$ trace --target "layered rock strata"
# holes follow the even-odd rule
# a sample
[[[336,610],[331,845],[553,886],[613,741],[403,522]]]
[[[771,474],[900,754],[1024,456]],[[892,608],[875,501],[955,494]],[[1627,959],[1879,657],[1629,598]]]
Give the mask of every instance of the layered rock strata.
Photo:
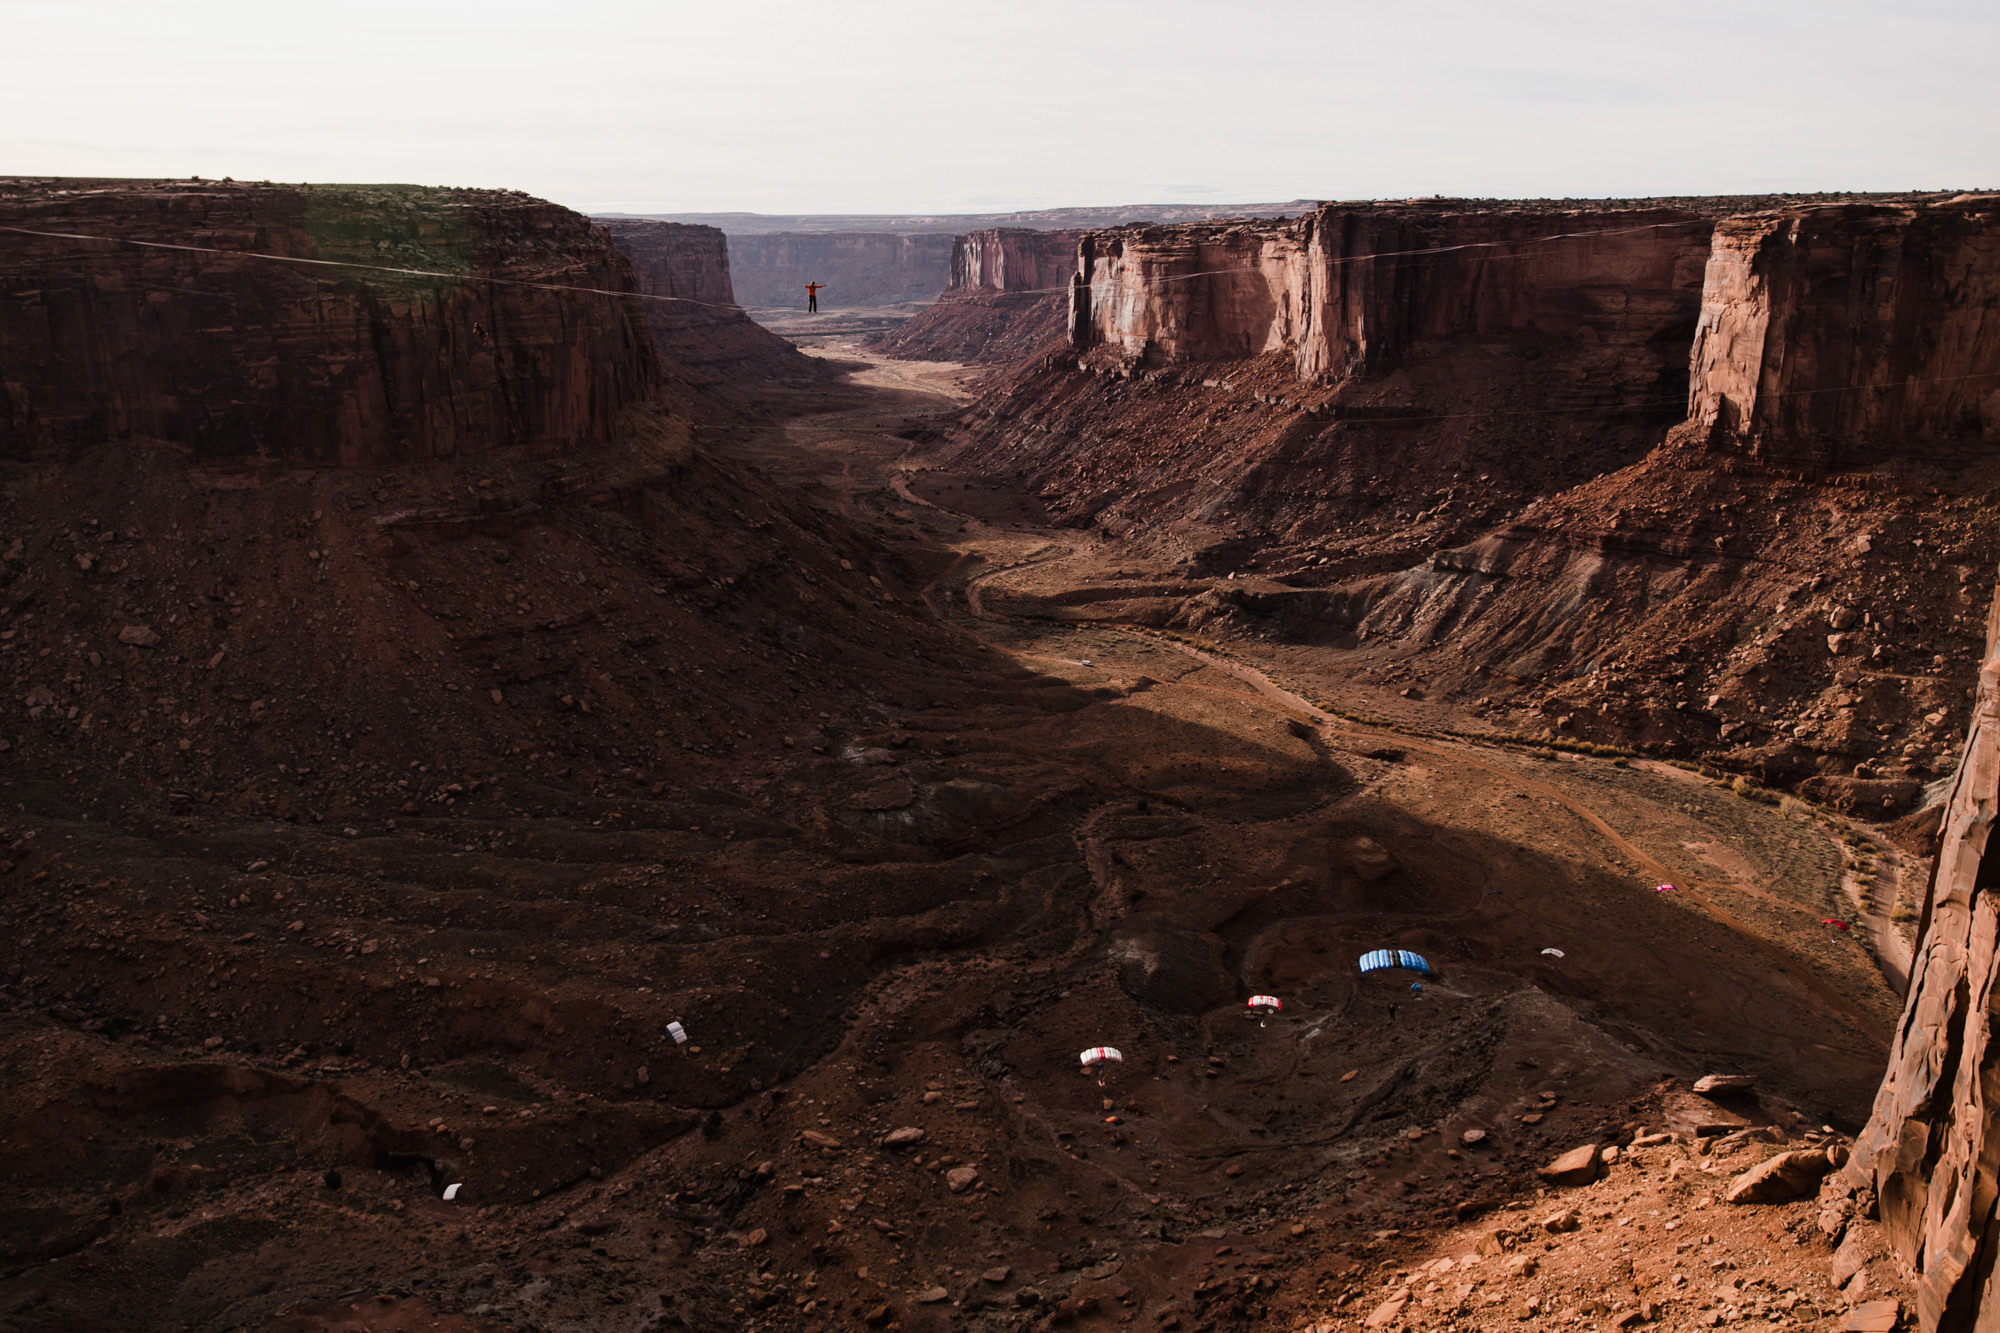
[[[1091,526],[1180,576],[1146,596],[1108,599],[1104,613],[1192,630],[1226,630],[1338,654],[1321,660],[1468,701],[1497,728],[1701,756],[1871,816],[1907,809],[1927,779],[1949,769],[1966,674],[1961,654],[1980,626],[1972,576],[1995,557],[1987,395],[2000,386],[1991,327],[1995,212],[1990,200],[1928,198],[1728,216],[1730,199],[1587,213],[1528,207],[1328,209],[1301,223],[1135,229],[1084,237],[1069,356],[1024,366],[970,412],[939,461],[1024,478],[1060,521]]]
[[[969,233],[955,239],[950,284],[938,302],[889,333],[871,340],[878,349],[896,357],[952,361],[978,365],[1007,365],[1051,349],[1065,337],[1069,281],[1076,270],[1079,232],[1000,228]]]
[[[608,440],[621,413],[657,392],[658,364],[627,260],[582,216],[518,193],[391,186],[269,186],[230,182],[0,181],[0,313],[0,456],[48,458],[112,440],[165,448],[203,459],[277,459],[323,466],[462,456],[512,444],[566,450]]]
[[[2000,208],[2000,196],[1983,196],[1929,206],[1834,205],[1729,218],[1716,227],[1693,352],[1689,419],[1734,446],[1777,462],[1821,466],[1862,466],[1914,452],[1960,453],[1964,444],[2000,444]]]

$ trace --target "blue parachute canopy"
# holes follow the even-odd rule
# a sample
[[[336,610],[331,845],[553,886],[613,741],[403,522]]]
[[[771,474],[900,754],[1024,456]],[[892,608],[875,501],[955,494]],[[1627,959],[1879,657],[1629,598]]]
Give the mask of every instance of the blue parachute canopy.
[[[1361,956],[1359,966],[1363,974],[1381,970],[1401,968],[1429,975],[1434,971],[1431,966],[1421,955],[1405,950],[1375,950]]]

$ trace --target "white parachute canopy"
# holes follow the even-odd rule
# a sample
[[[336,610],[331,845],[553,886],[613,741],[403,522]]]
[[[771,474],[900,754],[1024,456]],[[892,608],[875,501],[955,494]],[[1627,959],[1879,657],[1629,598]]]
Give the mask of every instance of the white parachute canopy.
[[[1558,959],[1564,958],[1566,955],[1562,950],[1554,948],[1546,948],[1540,952],[1546,956],[1551,956]]]
[[[1252,995],[1247,1002],[1248,1007],[1255,1009],[1282,1010],[1283,1004],[1279,998],[1271,995]]]
[[[1115,1062],[1122,1063],[1122,1054],[1117,1049],[1108,1047],[1094,1047],[1085,1050],[1079,1055],[1081,1067],[1086,1071],[1095,1069],[1107,1062]]]
[[[442,1199],[447,1202],[454,1201],[462,1186],[462,1182],[455,1182],[446,1186],[442,1194]]]
[[[669,1021],[666,1025],[666,1032],[674,1041],[676,1045],[685,1045],[688,1040],[687,1032],[679,1021]]]

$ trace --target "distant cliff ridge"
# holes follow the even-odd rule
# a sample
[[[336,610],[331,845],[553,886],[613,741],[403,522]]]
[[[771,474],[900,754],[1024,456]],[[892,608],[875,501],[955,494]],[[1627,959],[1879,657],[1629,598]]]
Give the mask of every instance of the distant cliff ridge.
[[[516,193],[391,186],[279,186],[207,182],[35,180],[0,178],[0,225],[23,229],[0,233],[0,455],[44,459],[112,440],[150,444],[209,459],[279,458],[320,466],[455,456],[515,444],[565,449],[606,441],[624,407],[653,398],[660,384],[656,354],[629,263],[601,230],[570,210]],[[290,264],[255,254],[338,261],[353,267]],[[23,232],[71,233],[100,239],[82,241]]]

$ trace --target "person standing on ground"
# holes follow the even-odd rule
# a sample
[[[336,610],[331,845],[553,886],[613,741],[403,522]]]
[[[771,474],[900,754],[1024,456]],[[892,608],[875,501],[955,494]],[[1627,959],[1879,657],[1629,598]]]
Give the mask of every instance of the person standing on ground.
[[[817,309],[817,292],[825,286],[812,281],[805,285],[808,293],[808,311],[816,313]]]

